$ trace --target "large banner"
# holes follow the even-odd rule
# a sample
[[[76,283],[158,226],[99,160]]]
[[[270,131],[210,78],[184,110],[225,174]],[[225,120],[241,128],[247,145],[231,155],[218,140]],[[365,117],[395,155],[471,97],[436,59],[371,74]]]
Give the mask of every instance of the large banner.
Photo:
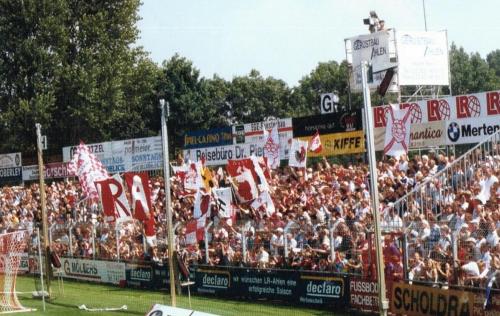
[[[399,63],[398,67],[399,85],[449,85],[449,68],[447,34],[446,31],[430,32],[406,32],[396,31],[397,54]]]
[[[18,183],[22,182],[22,162],[21,153],[12,153],[8,154],[0,154],[0,184],[14,183]]]
[[[443,145],[474,143],[495,132],[500,113],[500,90],[480,93],[419,101],[399,104],[400,108],[410,108],[411,116],[410,148],[416,148]],[[387,119],[387,106],[373,107],[375,134],[374,138],[376,150],[383,150]]]
[[[302,272],[291,270],[270,270],[227,268],[225,269],[220,269],[213,267],[198,267],[195,272],[195,280],[198,293],[208,293],[228,297],[249,297],[255,299],[281,300],[286,302],[320,306],[325,306],[346,307],[348,304],[348,296],[347,279],[343,277],[335,277],[327,274],[307,272]]]
[[[216,128],[207,130],[203,130],[189,131],[184,135],[184,149],[189,149],[207,147],[219,146],[233,144],[232,127],[228,126],[229,127]]]
[[[205,160],[205,165],[210,166],[227,164],[228,160],[231,160],[247,158],[253,155],[258,157],[262,157],[264,153],[264,142],[260,143],[247,143],[223,146],[199,148],[183,150],[184,159],[188,159],[194,162],[201,161],[203,156]]]
[[[87,145],[91,153],[95,154],[102,163],[110,173],[133,172],[137,172],[162,169],[163,159],[161,135],[153,137],[142,138],[90,144]],[[63,162],[69,162],[72,158],[77,146],[63,147]]]
[[[320,135],[354,131],[362,130],[362,120],[361,109],[357,110],[326,114],[295,118],[292,119],[293,129],[293,137],[312,136],[318,131]]]
[[[454,290],[449,289],[445,290],[428,286],[411,285],[402,283],[395,283],[393,287],[391,306],[391,312],[400,315],[416,316],[435,315],[473,315],[474,298],[474,294],[470,292]]]
[[[97,282],[115,284],[119,284],[121,280],[126,280],[125,263],[121,262],[103,261],[68,258],[62,258],[61,260],[63,269],[62,270],[62,276],[68,278]]]
[[[337,155],[352,154],[362,153],[365,152],[365,142],[364,131],[351,131],[353,132],[348,132],[320,135],[320,138],[323,149],[318,153],[313,152],[309,151],[307,154],[308,157],[325,157]],[[308,141],[309,143],[313,135],[308,137],[299,137],[299,139]]]
[[[75,176],[69,172],[67,168],[68,163],[57,162],[59,163],[49,163],[45,164],[44,169],[44,179],[50,179],[65,178]],[[39,174],[38,165],[30,165],[28,166],[23,166],[23,171],[22,175],[23,181],[34,181],[39,179]]]
[[[266,140],[264,137],[264,130],[271,131],[276,126],[278,127],[278,131],[280,143],[280,160],[287,160],[289,157],[289,153],[292,137],[293,139],[292,118],[286,118],[284,119],[272,120],[245,124],[235,125],[233,127],[234,145],[247,144],[264,144]]]

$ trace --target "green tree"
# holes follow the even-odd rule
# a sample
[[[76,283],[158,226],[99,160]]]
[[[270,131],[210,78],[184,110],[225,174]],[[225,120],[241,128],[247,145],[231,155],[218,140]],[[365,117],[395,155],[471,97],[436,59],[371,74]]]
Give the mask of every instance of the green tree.
[[[497,81],[498,80],[500,80],[500,48],[489,53],[486,58],[489,66],[495,73]]]

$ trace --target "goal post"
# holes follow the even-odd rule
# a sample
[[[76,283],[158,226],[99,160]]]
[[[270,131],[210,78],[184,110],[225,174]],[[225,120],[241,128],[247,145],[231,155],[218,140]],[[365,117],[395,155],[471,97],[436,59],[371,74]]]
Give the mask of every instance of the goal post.
[[[22,257],[26,254],[29,243],[30,232],[26,230],[17,231],[3,234],[0,234],[0,313],[9,313],[31,311],[32,309],[23,307],[19,301],[17,296],[16,285],[16,280]]]

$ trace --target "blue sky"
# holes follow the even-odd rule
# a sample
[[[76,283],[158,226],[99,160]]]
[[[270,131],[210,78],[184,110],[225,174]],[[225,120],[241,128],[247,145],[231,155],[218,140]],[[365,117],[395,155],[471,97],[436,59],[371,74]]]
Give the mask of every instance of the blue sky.
[[[370,10],[375,10],[380,17],[386,21],[386,26],[407,31],[424,31],[424,18],[422,0],[239,0],[144,0],[139,13],[142,19],[138,24],[140,35],[139,45],[143,46],[155,62],[160,63],[177,53],[190,59],[206,78],[216,73],[229,81],[234,75],[246,75],[253,68],[259,70],[262,75],[283,79],[291,86],[296,85],[299,80],[313,70],[319,62],[334,60],[340,61],[345,58],[344,45],[345,38],[368,32],[361,20],[367,17]],[[484,57],[493,50],[500,49],[500,0],[425,0],[428,30],[448,30],[449,43],[454,42],[463,47],[469,52],[478,52]]]

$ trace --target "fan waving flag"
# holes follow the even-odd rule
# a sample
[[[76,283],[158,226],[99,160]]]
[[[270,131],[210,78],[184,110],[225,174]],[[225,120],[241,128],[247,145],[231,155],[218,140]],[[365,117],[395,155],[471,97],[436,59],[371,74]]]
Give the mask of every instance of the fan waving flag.
[[[270,167],[272,169],[279,167],[280,163],[280,146],[278,129],[276,124],[269,134],[267,136],[266,141],[264,145],[264,155],[267,159]]]
[[[306,166],[306,160],[307,156],[308,142],[297,139],[292,139],[292,142],[290,150],[289,161],[289,166],[303,168],[307,167]]]
[[[242,203],[250,201],[258,197],[258,187],[256,182],[259,177],[256,172],[254,164],[252,160],[248,158],[244,159],[238,160],[229,160],[226,169],[228,173],[231,177],[237,193],[239,198]]]
[[[252,207],[257,210],[261,208],[263,208],[265,211],[268,217],[272,216],[275,212],[275,207],[270,195],[268,191],[263,191],[257,199],[255,199],[251,206]]]
[[[126,195],[122,179],[119,174],[115,174],[112,178],[94,182],[97,188],[101,199],[101,203],[105,217],[106,221],[111,222],[115,221],[116,218],[120,219],[124,219],[131,218],[130,206],[128,201]]]
[[[384,154],[396,157],[398,157],[408,152],[408,146],[410,142],[410,134],[411,122],[410,118],[411,112],[410,108],[404,109],[400,109],[398,105],[391,105],[386,109],[388,114],[385,138],[384,147]]]
[[[319,131],[316,131],[315,135],[312,137],[309,146],[309,150],[317,154],[321,152],[322,151],[322,147]]]
[[[68,165],[68,172],[75,174],[79,178],[79,182],[85,195],[95,202],[98,200],[99,196],[95,184],[98,181],[105,180],[109,177],[106,169],[95,155],[91,153],[87,146],[83,143],[81,143],[76,150],[77,151]]]

